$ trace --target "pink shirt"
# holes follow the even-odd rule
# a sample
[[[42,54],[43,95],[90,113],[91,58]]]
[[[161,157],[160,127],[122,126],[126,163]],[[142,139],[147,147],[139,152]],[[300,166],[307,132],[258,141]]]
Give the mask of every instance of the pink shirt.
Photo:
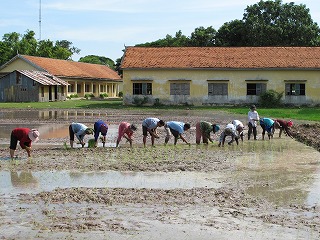
[[[121,139],[124,135],[125,134],[131,139],[132,134],[133,136],[133,132],[130,128],[130,124],[126,122],[121,122],[123,123],[120,123],[118,131],[118,137],[117,141],[120,142]]]

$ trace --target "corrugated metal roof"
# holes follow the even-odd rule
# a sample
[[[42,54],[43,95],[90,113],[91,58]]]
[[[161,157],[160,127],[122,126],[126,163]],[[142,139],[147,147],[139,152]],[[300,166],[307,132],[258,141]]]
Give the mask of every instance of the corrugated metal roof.
[[[121,68],[126,69],[134,68],[139,69],[156,69],[160,68],[173,69],[199,69],[203,68],[222,69],[320,69],[320,47],[158,47],[127,47],[125,53]]]
[[[69,85],[67,82],[57,77],[56,77],[49,73],[45,72],[38,71],[24,70],[18,70],[16,71],[43,85],[61,85],[65,86]]]

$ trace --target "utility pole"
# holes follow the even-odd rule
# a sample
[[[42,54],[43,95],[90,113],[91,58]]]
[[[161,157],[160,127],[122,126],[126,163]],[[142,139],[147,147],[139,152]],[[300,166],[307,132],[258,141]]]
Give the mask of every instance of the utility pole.
[[[41,41],[41,0],[39,0],[39,41]]]

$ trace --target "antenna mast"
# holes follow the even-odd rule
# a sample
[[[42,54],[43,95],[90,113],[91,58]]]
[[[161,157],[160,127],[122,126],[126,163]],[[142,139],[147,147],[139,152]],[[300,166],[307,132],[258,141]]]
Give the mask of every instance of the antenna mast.
[[[39,0],[39,41],[41,41],[41,0]]]

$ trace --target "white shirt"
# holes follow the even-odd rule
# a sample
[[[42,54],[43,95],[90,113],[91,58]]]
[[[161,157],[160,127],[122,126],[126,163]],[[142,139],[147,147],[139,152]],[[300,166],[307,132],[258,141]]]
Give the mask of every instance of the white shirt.
[[[232,123],[236,128],[237,130],[238,126],[239,126],[243,128],[244,128],[244,127],[243,123],[239,120],[233,120]]]
[[[251,111],[251,109],[248,113],[248,122],[252,124],[253,127],[256,127],[257,125],[257,121],[259,121],[259,119],[260,119],[257,111]]]

